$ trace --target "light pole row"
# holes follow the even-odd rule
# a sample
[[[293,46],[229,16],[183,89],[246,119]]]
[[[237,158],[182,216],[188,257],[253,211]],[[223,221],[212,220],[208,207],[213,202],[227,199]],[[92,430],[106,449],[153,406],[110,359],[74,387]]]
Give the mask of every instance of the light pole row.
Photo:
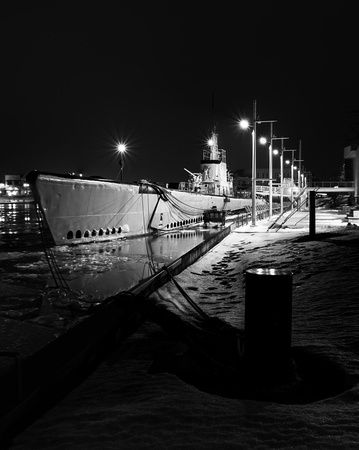
[[[293,171],[294,153],[297,149],[285,149],[283,140],[290,138],[288,137],[276,137],[273,133],[273,123],[277,122],[277,120],[261,120],[257,119],[256,100],[253,100],[253,124],[251,125],[248,120],[241,120],[239,123],[240,127],[245,130],[252,129],[252,226],[256,226],[256,180],[257,182],[256,166],[257,124],[266,123],[270,123],[270,139],[268,144],[269,154],[269,221],[272,217],[273,205],[273,155],[272,144],[273,140],[281,140],[280,163],[280,207],[281,215],[283,212],[283,167],[283,156],[284,152],[288,151],[292,152],[292,166],[291,170],[292,174],[291,178],[294,182]],[[263,144],[267,143],[266,138],[261,138],[260,142]],[[293,186],[291,186],[291,199],[293,205]],[[304,160],[300,159],[298,161],[302,162]],[[300,180],[298,184],[300,188]]]
[[[272,131],[273,123],[277,122],[277,120],[258,120],[257,118],[256,103],[256,99],[253,102],[253,123],[252,127],[247,120],[240,120],[240,127],[243,129],[252,129],[252,226],[256,226],[256,137],[257,131],[256,132],[257,124],[266,123],[271,123],[271,137],[272,135]]]

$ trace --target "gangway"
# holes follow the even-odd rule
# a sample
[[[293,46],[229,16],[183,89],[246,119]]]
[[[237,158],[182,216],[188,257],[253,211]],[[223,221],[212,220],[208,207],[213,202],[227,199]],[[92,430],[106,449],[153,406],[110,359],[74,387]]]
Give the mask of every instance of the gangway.
[[[304,187],[291,203],[277,218],[268,228],[267,231],[275,227],[276,228],[276,232],[293,216],[296,212],[300,210],[300,208],[306,204],[307,200],[306,196],[299,205],[298,203],[293,209],[294,204],[302,197],[303,197],[306,192],[308,188]],[[285,217],[283,221],[280,225],[276,226],[277,222],[282,218],[283,218],[290,208],[293,208],[289,214]],[[311,189],[315,191],[315,188]]]

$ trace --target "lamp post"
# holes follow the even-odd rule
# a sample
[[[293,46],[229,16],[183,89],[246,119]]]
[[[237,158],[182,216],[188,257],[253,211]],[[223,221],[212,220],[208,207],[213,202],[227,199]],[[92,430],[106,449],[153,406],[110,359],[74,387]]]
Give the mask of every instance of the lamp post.
[[[291,190],[291,210],[293,210],[293,196],[294,198],[293,192],[295,183],[294,180],[294,169],[298,168],[295,166],[294,165],[294,160],[292,160],[291,165],[291,185],[292,183]]]
[[[273,140],[281,140],[281,144],[280,163],[280,190],[281,194],[280,199],[280,209],[281,215],[283,212],[283,159],[282,154],[284,150],[284,145],[283,140],[288,139],[290,138],[288,137],[277,137],[273,136],[272,139]],[[273,150],[273,154],[275,151],[276,150]],[[277,153],[278,152],[274,153],[277,154]]]
[[[292,170],[292,179],[294,183],[294,177],[293,170],[294,168],[298,169],[298,184],[299,194],[300,192],[301,187],[300,182],[300,165],[302,161],[304,161],[303,159],[299,159],[297,160],[293,159],[292,162],[292,166],[291,164]],[[299,162],[299,167],[297,168],[293,165],[295,162]],[[293,208],[293,187],[292,190],[292,195],[291,199],[292,203],[292,210]],[[300,199],[297,204],[297,208],[299,211],[300,205]]]
[[[123,171],[124,165],[123,156],[126,150],[126,146],[125,145],[120,143],[119,145],[118,143],[117,149],[119,153],[120,157],[119,166],[120,164],[120,180],[122,183],[123,179]]]
[[[257,124],[266,123],[273,123],[278,121],[274,120],[257,120],[256,101],[255,99],[253,102],[253,126],[251,126],[247,120],[241,120],[239,124],[242,129],[248,129],[252,128],[252,226],[256,226],[256,132]]]
[[[272,216],[272,208],[273,201],[272,182],[273,166],[272,149],[272,135],[273,125],[271,122],[271,129],[270,134],[271,138],[269,144],[268,142],[267,144],[267,140],[264,136],[260,138],[260,143],[264,145],[268,144],[269,156],[269,171],[268,175],[269,183],[269,220],[271,220]]]
[[[273,207],[272,209],[273,199],[273,153],[276,154],[278,153],[273,150],[272,149],[272,141],[275,140],[282,140],[282,150],[283,148],[283,140],[285,139],[289,139],[289,137],[277,137],[273,135],[273,125],[271,122],[271,135],[269,147],[269,220],[271,220]],[[283,196],[281,194],[281,213],[283,208],[282,203],[283,205],[283,199],[282,201]],[[281,186],[283,182],[282,177],[282,170],[281,173]],[[282,191],[282,186],[281,188],[281,193]]]
[[[297,149],[284,149],[282,144],[281,154],[280,155],[281,175],[281,214],[282,214],[284,209],[283,206],[283,160],[284,152],[292,152],[292,159],[293,161],[294,157],[293,155],[296,150]],[[291,203],[293,200],[293,189],[291,185]],[[293,165],[292,163],[291,172],[291,178],[293,184],[293,171],[292,169]]]

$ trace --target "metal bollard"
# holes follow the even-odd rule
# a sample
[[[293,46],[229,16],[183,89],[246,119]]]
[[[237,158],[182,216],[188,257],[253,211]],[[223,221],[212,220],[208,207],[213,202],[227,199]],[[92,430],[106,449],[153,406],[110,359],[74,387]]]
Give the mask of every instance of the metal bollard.
[[[290,361],[291,355],[292,304],[292,275],[291,271],[263,268],[254,268],[246,271],[245,281],[246,285],[245,294],[245,334],[244,359],[251,368],[261,367],[283,367]]]

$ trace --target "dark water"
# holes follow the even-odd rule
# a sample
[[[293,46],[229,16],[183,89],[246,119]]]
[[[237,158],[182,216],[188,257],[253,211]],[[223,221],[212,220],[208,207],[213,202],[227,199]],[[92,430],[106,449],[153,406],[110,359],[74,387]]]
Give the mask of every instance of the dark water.
[[[117,293],[128,290],[153,274],[164,266],[172,262],[208,237],[212,233],[217,233],[212,229],[198,229],[169,233],[164,235],[75,246],[55,247],[47,244],[39,229],[36,211],[34,204],[0,204],[0,285],[1,289],[0,296],[1,315],[22,320],[30,317],[32,321],[37,314],[42,315],[39,307],[45,296],[53,303],[77,303],[78,309],[85,309],[91,305]]]

